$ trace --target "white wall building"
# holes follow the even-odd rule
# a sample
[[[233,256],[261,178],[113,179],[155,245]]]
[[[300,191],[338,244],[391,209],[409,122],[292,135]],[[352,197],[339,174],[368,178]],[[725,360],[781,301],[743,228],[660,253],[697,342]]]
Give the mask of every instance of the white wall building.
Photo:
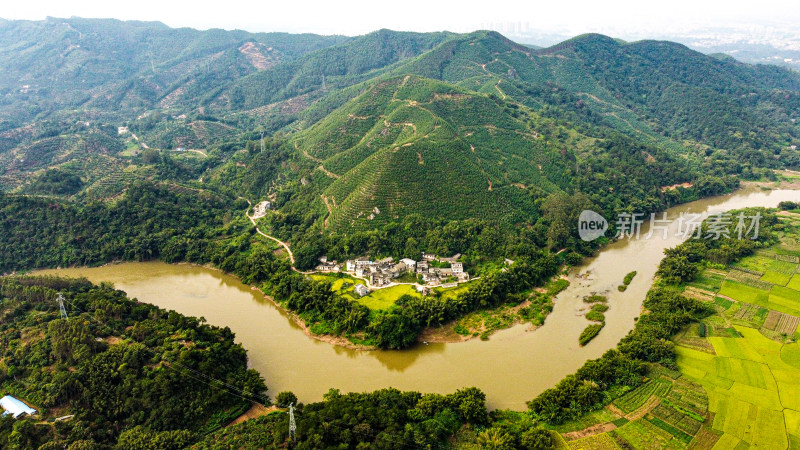
[[[354,289],[355,293],[362,297],[369,294],[369,290],[368,289],[365,285],[361,284],[355,284]]]
[[[33,415],[37,413],[37,411],[16,398],[8,395],[0,398],[0,406],[4,411],[2,415],[10,415],[16,419],[26,415]]]

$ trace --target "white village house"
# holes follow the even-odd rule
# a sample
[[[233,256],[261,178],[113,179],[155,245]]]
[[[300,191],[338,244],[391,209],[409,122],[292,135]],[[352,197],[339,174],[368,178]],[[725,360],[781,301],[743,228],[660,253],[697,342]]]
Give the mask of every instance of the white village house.
[[[413,272],[416,270],[416,266],[417,262],[414,260],[409,258],[405,258],[400,260],[400,262],[404,263],[411,272]]]
[[[367,287],[362,284],[359,283],[354,286],[354,289],[355,293],[362,297],[369,294],[369,291]]]
[[[10,415],[16,419],[26,415],[31,416],[37,413],[37,411],[27,405],[23,402],[11,396],[8,395],[0,398],[0,406],[4,411],[2,415]]]

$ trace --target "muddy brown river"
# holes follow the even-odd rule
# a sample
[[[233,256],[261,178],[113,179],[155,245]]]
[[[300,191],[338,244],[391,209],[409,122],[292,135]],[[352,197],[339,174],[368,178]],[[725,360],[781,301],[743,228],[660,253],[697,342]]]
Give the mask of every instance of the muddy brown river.
[[[115,264],[97,268],[76,268],[41,271],[66,276],[84,276],[94,282],[109,281],[138,300],[188,315],[204,317],[210,324],[230,327],[248,352],[250,364],[262,374],[272,395],[290,389],[304,402],[318,401],[331,387],[346,391],[368,391],[391,386],[402,390],[447,393],[463,387],[476,386],[485,391],[489,408],[524,409],[526,402],[581,366],[588,359],[598,357],[611,348],[632,329],[665,248],[672,247],[683,241],[676,233],[679,222],[672,222],[666,240],[660,231],[649,239],[621,240],[609,245],[570,274],[571,285],[556,298],[554,310],[541,328],[531,332],[525,324],[495,333],[488,341],[474,340],[462,343],[421,345],[406,351],[359,351],[342,348],[310,338],[280,310],[262,295],[232,277],[211,269],[185,264],[174,265],[157,262]],[[675,219],[682,213],[711,213],[750,206],[775,207],[782,200],[800,201],[800,191],[748,188],[729,195],[696,201],[667,210],[668,218]],[[610,308],[606,314],[606,326],[596,338],[585,347],[578,346],[578,336],[588,323],[578,310],[584,306],[581,298],[592,293],[604,293],[609,299]],[[625,274],[634,270],[639,272],[625,293],[617,290]],[[643,237],[648,231],[647,220],[642,229]]]

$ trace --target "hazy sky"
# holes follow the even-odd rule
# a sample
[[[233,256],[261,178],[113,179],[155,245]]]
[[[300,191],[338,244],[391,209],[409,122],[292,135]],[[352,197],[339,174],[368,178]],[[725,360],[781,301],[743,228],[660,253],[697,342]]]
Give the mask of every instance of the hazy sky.
[[[760,0],[742,0],[718,1],[688,0],[653,1],[641,0],[564,0],[543,2],[532,0],[518,1],[496,0],[447,2],[432,0],[311,1],[307,0],[261,1],[230,0],[204,1],[143,0],[127,1],[103,0],[1,0],[0,17],[8,19],[42,19],[46,16],[62,17],[77,16],[161,21],[174,27],[242,29],[250,31],[280,31],[356,35],[382,28],[419,31],[447,30],[461,32],[482,28],[492,28],[491,24],[517,24],[522,28],[575,34],[590,31],[597,31],[620,35],[626,31],[637,33],[652,31],[657,34],[678,28],[715,26],[729,24],[796,24],[800,29],[800,10],[794,1]]]

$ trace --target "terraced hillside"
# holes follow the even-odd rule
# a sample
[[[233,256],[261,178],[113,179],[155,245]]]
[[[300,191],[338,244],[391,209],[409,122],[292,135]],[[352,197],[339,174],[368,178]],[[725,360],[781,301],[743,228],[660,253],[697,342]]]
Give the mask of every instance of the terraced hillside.
[[[479,218],[509,224],[536,220],[534,200],[553,192],[573,189],[582,178],[568,174],[590,170],[596,178],[607,171],[618,197],[630,195],[632,201],[650,196],[658,200],[659,186],[670,183],[689,172],[676,170],[684,164],[653,148],[626,146],[619,136],[606,136],[600,139],[574,132],[565,132],[552,120],[541,116],[523,105],[427,78],[407,75],[374,83],[370,88],[308,129],[297,134],[292,143],[300,158],[316,167],[312,178],[319,188],[319,198],[331,210],[326,222],[331,229],[365,229],[411,214],[448,219]],[[618,159],[612,173],[602,159],[610,157]],[[594,189],[587,183],[585,191]]]
[[[759,155],[748,155],[753,162],[762,164],[800,136],[796,122],[800,77],[789,71],[771,66],[751,66],[728,59],[721,60],[698,53],[676,43],[656,41],[624,42],[600,35],[583,35],[546,49],[534,50],[517,44],[494,32],[477,32],[455,38],[396,69],[395,73],[414,73],[453,83],[478,91],[516,100],[535,109],[556,105],[576,114],[575,118],[621,131],[645,142],[684,152],[690,151],[686,141],[696,142],[715,149],[725,149],[733,153],[745,148],[772,150]]]

